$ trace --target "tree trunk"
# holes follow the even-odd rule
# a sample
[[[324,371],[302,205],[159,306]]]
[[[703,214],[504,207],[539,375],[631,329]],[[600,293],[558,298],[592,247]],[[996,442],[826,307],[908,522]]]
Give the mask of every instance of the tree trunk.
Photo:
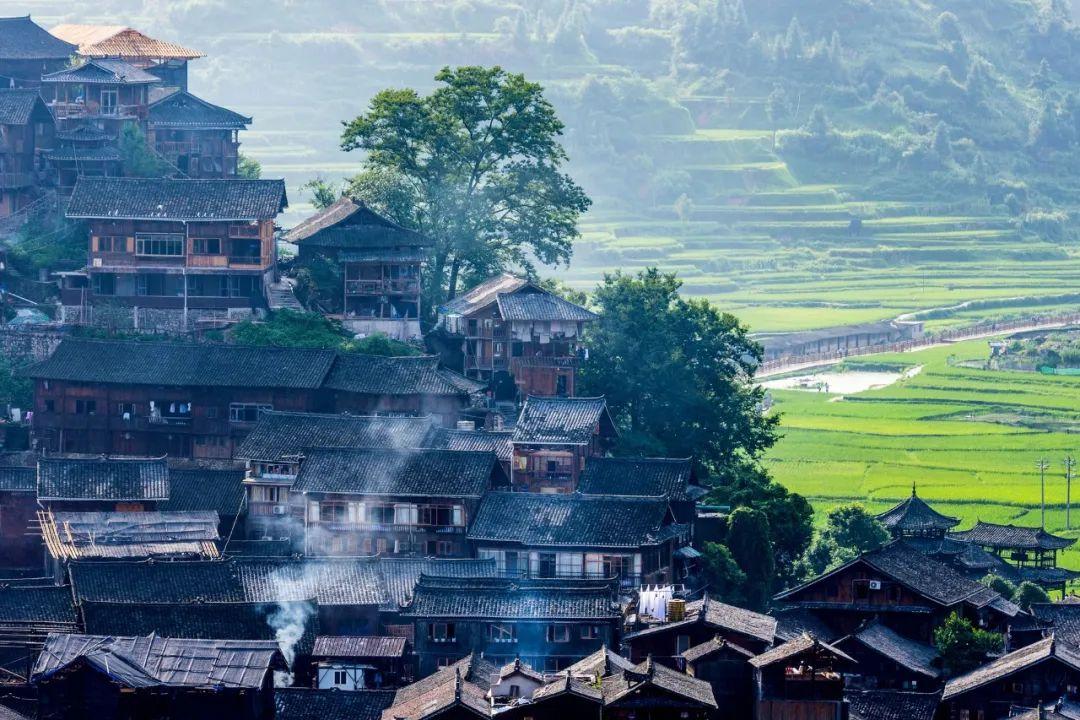
[[[435,255],[435,259],[432,270],[431,286],[433,290],[432,295],[432,299],[438,298],[441,294],[442,282],[442,276],[445,270],[445,266],[447,254],[446,251],[438,251]]]
[[[459,258],[455,256],[452,262],[448,287],[448,294],[447,301],[452,300],[456,295],[456,287],[460,266]]]

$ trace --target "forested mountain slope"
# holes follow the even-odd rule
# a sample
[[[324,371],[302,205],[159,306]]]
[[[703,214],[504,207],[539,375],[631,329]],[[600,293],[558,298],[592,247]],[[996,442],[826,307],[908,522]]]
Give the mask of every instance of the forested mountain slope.
[[[708,296],[761,330],[794,329],[892,317],[903,312],[975,303],[929,314],[934,324],[1080,305],[1080,254],[1073,219],[1080,202],[1080,37],[1063,0],[508,0],[317,0],[267,3],[260,0],[103,0],[76,2],[37,0],[30,9],[46,25],[61,21],[125,23],[203,50],[209,56],[192,64],[192,91],[257,118],[243,149],[263,163],[265,175],[287,177],[296,217],[304,212],[298,185],[318,174],[335,181],[356,171],[359,159],[337,149],[342,122],[362,110],[374,92],[386,86],[431,87],[434,72],[444,64],[500,64],[542,82],[566,123],[572,170],[596,202],[566,278],[590,288],[602,271],[656,264],[679,271],[691,292]],[[0,13],[22,14],[27,6],[0,0]]]

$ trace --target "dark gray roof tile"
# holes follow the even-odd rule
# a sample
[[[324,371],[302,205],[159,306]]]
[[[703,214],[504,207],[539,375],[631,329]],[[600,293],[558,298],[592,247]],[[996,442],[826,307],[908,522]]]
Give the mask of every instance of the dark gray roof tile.
[[[384,449],[312,448],[305,452],[305,458],[293,487],[295,492],[316,492],[337,494],[430,497],[479,497],[493,485],[503,484],[505,476],[494,453],[453,451],[434,449]]]
[[[566,580],[548,581],[496,578],[485,579],[445,578],[424,575],[416,585],[414,599],[403,611],[402,615],[414,618],[489,618],[539,620],[610,620],[620,616],[619,608],[610,585],[604,582]]]
[[[395,694],[395,690],[361,690],[344,692],[339,690],[325,690],[296,687],[274,689],[276,711],[274,720],[380,720],[383,711],[391,705]]]
[[[385,657],[401,657],[405,654],[406,638],[394,636],[317,636],[311,655],[317,657],[362,658]]]
[[[240,459],[277,462],[287,457],[300,455],[305,448],[324,447],[351,448],[409,448],[425,446],[430,435],[434,432],[431,419],[426,417],[365,416],[273,411],[261,413],[257,424],[245,439],[235,455]]]
[[[496,296],[501,317],[506,321],[563,322],[588,322],[594,320],[599,316],[587,309],[546,291],[531,288],[512,293],[502,293]]]
[[[77,51],[77,47],[54,36],[31,20],[31,16],[23,16],[0,18],[0,58],[8,60],[66,60],[75,55]]]
[[[843,697],[848,701],[850,710],[850,720],[933,720],[941,699],[941,692],[922,693],[893,690],[846,690]]]
[[[197,179],[94,177],[81,176],[78,180],[67,208],[67,217],[78,219],[127,219],[193,221],[250,221],[273,219],[287,204],[284,180],[225,179]]]
[[[147,121],[150,127],[196,129],[226,129],[237,130],[244,129],[252,122],[252,118],[244,116],[231,110],[210,103],[186,91],[179,91],[170,94],[149,105]]]
[[[330,389],[362,394],[384,395],[405,395],[418,394],[465,397],[482,389],[482,385],[439,367],[438,358],[434,356],[385,357],[350,353],[346,353],[339,356],[324,385]]]
[[[0,125],[22,126],[32,122],[52,122],[52,116],[42,99],[37,89],[29,88],[23,89],[5,88],[0,90]],[[0,56],[4,53],[0,46]]]
[[[577,487],[582,493],[600,495],[664,496],[673,501],[689,500],[687,492],[693,473],[692,459],[666,458],[631,458],[597,457],[588,459]]]
[[[999,524],[978,521],[974,527],[965,531],[951,533],[950,537],[958,540],[996,549],[1053,550],[1061,550],[1074,544],[1077,540],[1051,534],[1041,528]]]
[[[105,458],[97,459],[50,457],[38,460],[37,491],[39,500],[130,501],[166,501],[170,494],[169,470],[164,458],[153,459]]]
[[[614,428],[603,397],[595,398],[578,397],[574,398],[528,396],[514,430],[513,442],[525,444],[568,444],[587,445],[595,434],[614,435]]]

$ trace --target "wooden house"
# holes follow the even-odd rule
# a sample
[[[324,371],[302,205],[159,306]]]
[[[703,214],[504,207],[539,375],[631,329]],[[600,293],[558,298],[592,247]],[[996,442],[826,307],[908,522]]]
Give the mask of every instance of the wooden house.
[[[22,567],[41,567],[42,555],[41,538],[31,530],[37,526],[37,475],[35,467],[11,466],[0,466],[0,566],[9,568]]]
[[[18,679],[28,678],[38,656],[50,634],[78,632],[80,619],[74,606],[70,587],[58,585],[47,578],[24,578],[16,580],[5,580],[0,589],[0,671],[5,675],[7,688],[16,689]]]
[[[403,555],[463,557],[471,554],[465,537],[483,495],[492,488],[506,487],[507,481],[494,453],[448,451],[435,449],[377,449],[312,448],[307,450],[297,478],[289,493],[300,502],[298,509],[303,513],[304,553],[316,555]]]
[[[527,702],[514,702],[500,708],[498,717],[508,720],[565,720],[572,718],[586,720],[600,720],[603,716],[603,697],[598,682],[594,683],[561,672],[556,678],[546,680],[544,684],[533,691]]]
[[[950,679],[945,686],[938,715],[943,720],[960,720],[964,718],[994,720],[1010,717],[1012,707],[1032,708],[1066,698],[1076,701],[1080,692],[1080,647],[1058,639],[1052,635],[1043,640],[1006,654],[966,674]]]
[[[90,717],[110,718],[149,717],[177,720],[194,717],[246,720],[270,720],[274,717],[273,672],[289,669],[275,641],[260,641],[169,639],[154,635],[143,637],[113,637],[67,634],[50,635],[30,677],[39,694],[39,719],[62,720]]]
[[[452,659],[420,680],[397,690],[389,706],[382,711],[382,717],[388,720],[403,718],[410,720],[426,720],[436,718],[440,720],[473,720],[492,717],[492,708],[488,692],[499,670],[480,654],[470,653]]]
[[[513,432],[508,430],[462,429],[439,427],[425,441],[424,446],[459,451],[471,451],[494,452],[508,478],[511,473],[511,464],[513,455],[512,440]]]
[[[236,459],[244,461],[247,467],[243,483],[247,496],[247,536],[254,539],[302,537],[303,523],[293,520],[290,491],[300,471],[301,463],[308,449],[320,447],[341,448],[417,448],[427,446],[427,440],[435,430],[430,417],[368,416],[299,412],[267,411],[261,413],[254,428],[234,454]]]
[[[464,294],[449,301],[438,309],[438,324],[442,331],[459,343],[465,375],[492,383],[496,400],[510,400],[531,395],[572,396],[576,395],[576,373],[584,350],[580,343],[585,326],[597,318],[595,314],[524,279],[505,273],[487,280]]]
[[[839,567],[775,596],[774,600],[782,606],[811,610],[839,632],[855,633],[866,620],[877,617],[902,635],[929,644],[934,630],[953,611],[987,629],[1004,631],[1012,620],[1023,613],[1017,606],[994,591],[921,553],[902,540],[863,555]]]
[[[636,720],[643,717],[652,720],[707,720],[716,716],[718,705],[709,683],[655,662],[651,657],[631,669],[626,669],[602,678],[601,689],[603,700],[603,718],[617,720]]]
[[[604,456],[618,433],[609,414],[604,398],[541,397],[529,396],[526,401],[516,424],[511,441],[513,452],[511,480],[514,489],[532,492],[574,492],[589,457]]]
[[[686,603],[684,618],[662,621],[634,628],[624,636],[622,641],[631,661],[639,662],[651,656],[657,661],[680,669],[685,666],[683,654],[690,649],[719,638],[755,654],[763,652],[774,645],[777,622],[775,618],[714,600],[707,596],[702,599]]]
[[[39,88],[42,76],[65,68],[77,51],[76,46],[52,35],[27,16],[0,18],[0,86],[22,88]]]
[[[65,321],[162,331],[193,329],[198,323],[245,318],[266,309],[266,288],[275,278],[277,259],[273,219],[288,205],[283,180],[114,178],[110,177],[80,177],[75,187],[66,214],[69,219],[85,221],[89,228],[89,261],[84,279],[72,275],[61,292]]]
[[[854,690],[850,689],[845,691],[844,697],[848,704],[850,720],[933,720],[940,704],[941,692],[916,692],[892,690]]]
[[[1017,582],[1032,581],[1047,589],[1058,590],[1064,595],[1067,582],[1078,577],[1080,573],[1058,567],[1058,553],[1075,544],[1076,539],[1054,535],[1041,528],[998,524],[978,521],[974,527],[966,531],[951,533],[949,538],[982,548],[1011,566],[999,574]]]
[[[755,697],[754,720],[801,720],[806,717],[821,720],[844,720],[848,717],[847,702],[844,698],[844,673],[854,668],[855,661],[837,648],[807,634],[749,659],[754,671]]]
[[[395,691],[391,689],[342,692],[294,686],[275,688],[276,720],[379,720],[381,713],[393,703]]]
[[[500,571],[509,577],[550,578],[615,578],[624,588],[636,588],[643,584],[667,584],[674,581],[673,558],[675,551],[689,542],[689,528],[676,523],[665,498],[604,495],[522,493],[518,492],[488,492],[481,502],[467,536],[481,558],[495,558]]]
[[[692,529],[696,514],[696,504],[708,491],[698,483],[692,458],[593,457],[587,460],[577,488],[583,494],[657,497],[661,496],[667,499],[677,522],[684,524]]]
[[[421,293],[421,274],[430,240],[421,234],[405,228],[344,195],[334,203],[294,227],[284,238],[298,247],[298,261],[301,267],[310,267],[317,262],[329,262],[340,270],[342,282],[340,301],[330,301],[326,310],[351,332],[363,336],[378,332],[400,340],[420,339]]]
[[[238,173],[239,133],[251,124],[251,118],[208,102],[185,91],[177,91],[148,105],[146,123],[148,144],[183,176],[191,178],[236,178]]]
[[[151,87],[160,83],[160,78],[119,59],[90,59],[78,65],[46,74],[41,77],[41,93],[55,117],[59,130],[72,130],[82,124],[90,123],[112,134],[119,134],[126,124],[143,124],[147,116]]]
[[[434,358],[396,358],[338,354],[331,350],[223,345],[89,340],[66,338],[48,358],[20,372],[35,381],[35,407],[32,429],[38,448],[66,452],[165,455],[184,458],[229,459],[265,410],[382,413],[429,416],[437,423],[451,425],[472,405],[472,382],[438,367]]]
[[[842,650],[856,661],[857,669],[849,677],[848,687],[918,691],[939,690],[942,683],[943,676],[940,658],[936,649],[931,645],[917,642],[900,635],[880,622],[872,621],[859,631],[832,643],[836,647]]]
[[[169,41],[158,40],[130,27],[116,25],[60,24],[52,28],[51,35],[75,46],[79,57],[89,59],[120,59],[159,78],[163,86],[176,88],[186,92],[188,83],[188,61],[204,56],[200,52]]]
[[[29,204],[35,198],[35,190],[41,183],[45,168],[40,151],[52,147],[54,132],[54,119],[37,91],[31,88],[19,89],[0,89],[0,217],[11,215]]]
[[[710,684],[718,707],[716,717],[726,720],[735,720],[752,717],[754,692],[753,670],[748,661],[755,655],[750,651],[719,636],[688,649],[680,655],[687,674]]]
[[[170,492],[169,470],[165,458],[43,457],[37,462],[37,497],[39,505],[47,512],[71,511],[76,512],[123,512],[128,513],[152,511],[168,500]]]
[[[319,636],[315,640],[312,656],[317,687],[323,689],[336,689],[349,692],[370,689],[391,688],[411,682],[411,675],[406,662],[406,638],[389,636]]]
[[[80,177],[120,177],[123,173],[121,155],[115,144],[116,136],[89,124],[82,124],[70,130],[56,132],[54,146],[44,153],[44,159],[48,162],[52,179],[60,194],[66,197],[70,195]]]
[[[445,578],[423,575],[415,587],[412,601],[401,611],[401,617],[414,623],[414,644],[420,677],[427,675],[467,652],[480,652],[489,661],[504,664],[518,657],[532,667],[552,672],[565,668],[605,645],[612,646],[617,636],[620,614],[611,583],[604,581],[570,580],[536,580],[493,578]]]

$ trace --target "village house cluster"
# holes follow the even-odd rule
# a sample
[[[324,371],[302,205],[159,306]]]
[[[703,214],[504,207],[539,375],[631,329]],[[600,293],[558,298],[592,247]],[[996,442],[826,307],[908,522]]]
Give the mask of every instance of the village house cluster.
[[[981,522],[966,530],[913,493],[880,517],[892,542],[773,597],[768,615],[727,604],[708,594],[699,550],[726,509],[708,504],[692,458],[612,458],[619,430],[603,397],[581,396],[578,373],[594,313],[522,277],[502,273],[437,308],[427,356],[380,357],[329,350],[64,336],[20,373],[35,386],[29,416],[3,427],[0,501],[0,718],[154,718],[454,720],[460,718],[674,720],[991,720],[1014,717],[1080,720],[1080,606],[1065,595],[1074,573],[1057,566],[1058,553],[1075,542],[1042,530]],[[278,241],[293,244],[300,267],[326,261],[341,267],[340,282],[319,309],[354,334],[421,340],[421,281],[429,240],[345,197],[284,233],[274,223],[287,202],[284,181],[238,178],[238,134],[251,120],[188,93],[187,64],[201,53],[118,26],[61,25],[49,32],[25,17],[0,19],[0,135],[0,214],[17,213],[46,189],[65,198],[66,215],[87,227],[87,265],[61,275],[61,322],[166,333],[203,330],[297,304],[278,267]],[[948,675],[932,634],[953,613],[1006,637],[1002,653],[971,672]],[[176,172],[168,178],[123,178],[116,138],[134,123]],[[1030,581],[1062,595],[1062,602],[1023,609],[977,580],[991,573],[1015,582]]]

